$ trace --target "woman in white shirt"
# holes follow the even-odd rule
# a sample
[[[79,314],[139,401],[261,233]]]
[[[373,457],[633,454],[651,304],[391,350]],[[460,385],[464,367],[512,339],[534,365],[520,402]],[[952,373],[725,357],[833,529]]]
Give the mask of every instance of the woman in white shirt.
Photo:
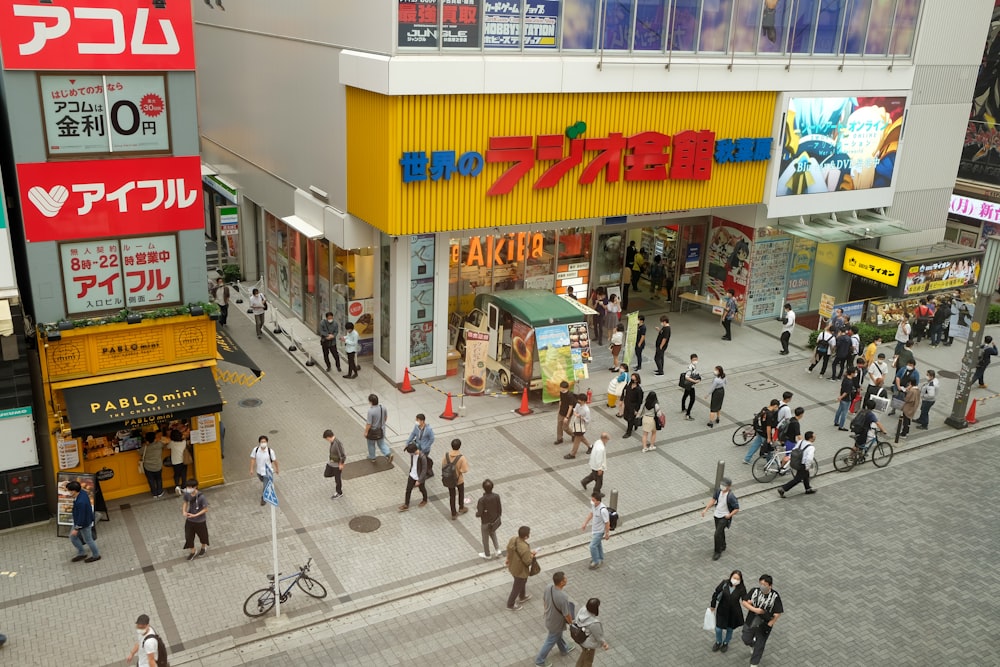
[[[610,371],[615,372],[619,369],[619,355],[621,351],[624,340],[624,325],[619,323],[615,327],[614,333],[612,334],[610,342],[610,349],[613,359],[612,367],[609,368]]]
[[[169,433],[170,441],[168,445],[169,448],[175,486],[175,495],[182,495],[181,487],[186,485],[188,464],[186,456],[187,444],[180,430],[174,429]]]
[[[608,303],[606,309],[605,331],[613,332],[619,323],[621,311],[621,303],[617,294],[612,294],[608,296]]]
[[[706,399],[710,399],[710,411],[709,420],[706,426],[713,428],[715,423],[719,423],[719,414],[721,410],[725,394],[725,389],[726,383],[724,369],[720,366],[716,366],[714,372],[715,373],[710,390],[710,394],[705,396]]]

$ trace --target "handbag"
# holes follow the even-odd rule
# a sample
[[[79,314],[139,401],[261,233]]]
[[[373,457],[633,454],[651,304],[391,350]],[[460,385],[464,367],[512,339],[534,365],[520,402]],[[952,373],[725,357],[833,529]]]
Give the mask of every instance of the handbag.
[[[656,418],[656,430],[661,430],[665,427],[666,419],[665,415],[662,411],[658,411]]]
[[[541,571],[540,565],[538,563],[537,558],[533,556],[531,562],[529,566],[529,576],[534,576],[540,573]]]
[[[687,376],[686,372],[681,372],[678,383],[678,387],[685,389],[689,388],[692,384],[687,380]]]
[[[367,440],[375,441],[380,440],[384,437],[384,431],[383,427],[385,418],[385,410],[383,406],[381,414],[382,415],[379,426],[370,428],[367,437],[366,435]]]
[[[325,466],[324,473],[324,478],[334,477],[338,468],[339,470],[339,465],[332,461],[328,461]]]
[[[268,310],[268,302],[265,300],[263,304],[263,308],[265,311]]]
[[[850,404],[849,411],[852,415],[856,412],[861,401],[861,396],[858,392],[853,399]]]
[[[703,629],[710,632],[715,630],[716,624],[716,619],[715,612],[713,612],[711,608],[707,608],[705,612],[703,624]]]

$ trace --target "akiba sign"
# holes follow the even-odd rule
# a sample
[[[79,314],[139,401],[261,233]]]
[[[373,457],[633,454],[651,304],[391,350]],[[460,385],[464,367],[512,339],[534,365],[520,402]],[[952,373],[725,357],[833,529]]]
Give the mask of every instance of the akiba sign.
[[[152,2],[137,2],[133,0],[56,0],[48,3],[11,0],[0,0],[0,45],[5,69],[49,70],[72,69],[77,71],[152,70],[193,70],[195,66],[191,2],[166,1],[163,8],[156,8]]]
[[[27,242],[36,242],[109,237],[146,232],[163,232],[199,229],[203,227],[199,160],[197,156],[181,157],[19,164],[16,168]]]

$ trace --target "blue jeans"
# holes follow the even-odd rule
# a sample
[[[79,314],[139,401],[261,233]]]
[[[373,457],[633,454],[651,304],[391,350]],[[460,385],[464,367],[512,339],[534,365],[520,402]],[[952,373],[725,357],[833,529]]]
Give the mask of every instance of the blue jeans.
[[[92,557],[99,557],[99,552],[97,546],[92,537],[92,525],[79,529],[76,535],[70,534],[69,540],[77,550],[77,555],[85,555],[85,551],[83,547],[84,543],[90,548]]]
[[[936,324],[932,323],[930,327],[930,340],[932,345],[938,345],[941,341],[943,337],[943,323]]]
[[[604,533],[602,532],[593,534],[590,544],[591,561],[596,564],[601,564],[604,559],[603,541]]]
[[[755,455],[766,439],[765,435],[757,434],[753,440],[749,443],[747,455],[743,458],[745,463],[750,463]]]
[[[724,629],[716,626],[715,631],[716,639],[716,643],[723,644],[727,644],[730,642],[733,632],[733,628]]]
[[[367,440],[368,452],[368,458],[373,461],[376,457],[375,447],[377,442],[379,449],[383,456],[388,457],[391,452],[384,438],[377,441]]]
[[[921,404],[919,417],[914,421],[924,427],[928,427],[929,417],[929,412],[935,401],[923,400]]]
[[[544,665],[547,657],[553,647],[558,646],[560,653],[564,655],[570,650],[564,639],[562,629],[558,632],[549,632],[535,660],[535,665]]]
[[[851,400],[840,400],[834,419],[834,423],[839,427],[843,428],[844,427],[849,410]]]

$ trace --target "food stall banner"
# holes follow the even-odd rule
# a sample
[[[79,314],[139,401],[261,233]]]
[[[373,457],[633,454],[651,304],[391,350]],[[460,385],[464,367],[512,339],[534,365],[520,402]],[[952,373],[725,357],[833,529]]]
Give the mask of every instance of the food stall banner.
[[[637,338],[638,320],[639,312],[635,311],[627,315],[626,333],[624,347],[622,354],[621,362],[630,366],[632,365],[632,356],[634,351]]]
[[[589,377],[588,365],[591,361],[591,351],[588,327],[585,321],[568,325],[569,330],[571,353],[573,364],[573,376],[574,380],[578,381]]]
[[[530,385],[533,369],[533,351],[535,347],[535,332],[529,325],[519,320],[514,320],[511,327],[511,357],[510,366],[511,370],[510,385],[519,392]]]
[[[820,316],[828,320],[832,318],[835,306],[835,296],[823,293],[821,295],[818,312]]]
[[[489,347],[489,333],[466,330],[465,335],[465,375],[464,380],[465,384],[464,393],[478,395],[484,392],[486,384],[486,360]]]
[[[903,264],[898,261],[855,248],[847,247],[845,253],[842,267],[844,271],[878,282],[894,287],[899,285]]]
[[[554,326],[538,327],[535,330],[542,380],[542,397],[543,403],[559,402],[560,384],[564,381],[570,382],[572,388],[574,375],[572,353],[569,331],[567,325],[552,325]]]
[[[981,267],[982,254],[967,257],[943,259],[942,260],[907,264],[904,269],[905,280],[903,291],[904,296],[919,295],[942,290],[974,287],[977,283]]]

